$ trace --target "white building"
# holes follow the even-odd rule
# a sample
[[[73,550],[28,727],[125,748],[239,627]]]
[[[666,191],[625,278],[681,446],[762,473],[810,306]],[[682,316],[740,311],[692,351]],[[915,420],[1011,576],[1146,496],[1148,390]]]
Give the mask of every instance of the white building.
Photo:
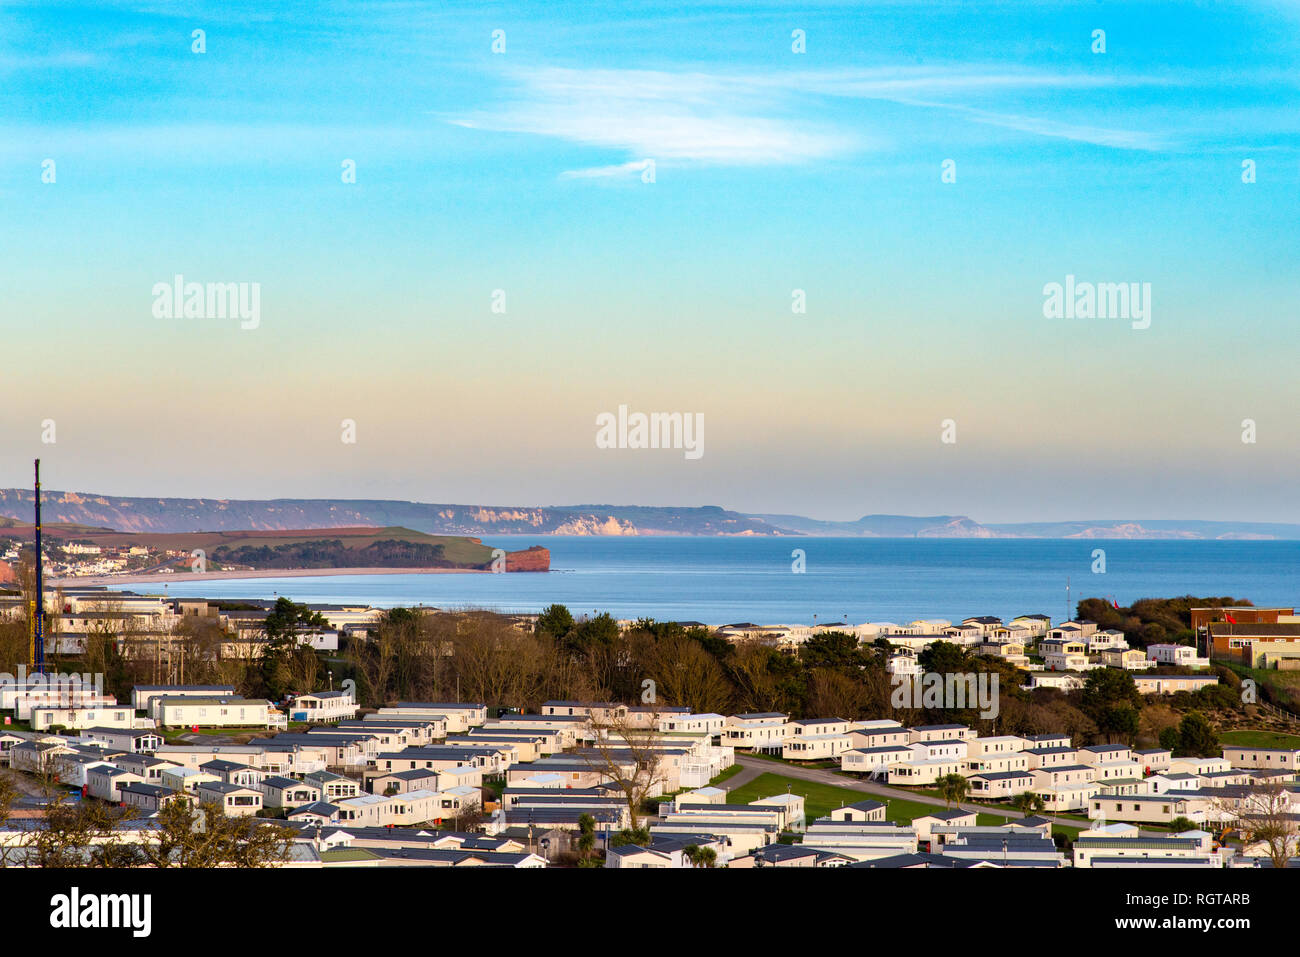
[[[216,697],[163,697],[157,703],[159,725],[166,727],[250,727],[269,728],[272,709],[271,703],[264,699],[252,699]]]

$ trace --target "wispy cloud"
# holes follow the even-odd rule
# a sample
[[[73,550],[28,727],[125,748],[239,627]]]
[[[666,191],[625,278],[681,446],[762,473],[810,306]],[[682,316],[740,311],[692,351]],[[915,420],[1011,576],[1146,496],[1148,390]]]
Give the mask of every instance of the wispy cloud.
[[[652,160],[647,159],[618,164],[566,171],[560,175],[562,179],[606,179],[627,178],[635,176],[639,177],[646,169],[651,168]]]
[[[72,69],[96,66],[103,62],[100,57],[92,53],[81,51],[65,51],[54,53],[21,53],[0,52],[0,72],[27,70],[55,70]]]
[[[1020,108],[1031,95],[1125,87],[1170,86],[1181,82],[1167,77],[1072,74],[1001,69],[904,67],[777,74],[683,72],[545,67],[514,73],[515,90],[502,106],[450,117],[450,121],[466,128],[547,136],[584,146],[619,151],[639,159],[564,173],[565,178],[609,178],[634,172],[633,164],[648,156],[662,162],[734,165],[790,165],[882,148],[899,136],[889,123],[864,116],[860,108],[845,110],[845,101],[881,101],[918,109],[948,111],[970,122],[995,126],[1034,137],[1058,138],[1118,149],[1157,149],[1162,139],[1147,129],[1129,130],[1060,116],[1046,118]]]
[[[613,149],[666,162],[698,162],[737,165],[797,163],[844,153],[867,144],[861,134],[830,128],[800,113],[787,96],[777,96],[764,84],[756,85],[748,79],[695,73],[675,74],[657,71],[546,69],[518,74],[522,90],[519,99],[498,111],[482,111],[452,118],[452,122],[469,128],[550,136],[587,146]]]

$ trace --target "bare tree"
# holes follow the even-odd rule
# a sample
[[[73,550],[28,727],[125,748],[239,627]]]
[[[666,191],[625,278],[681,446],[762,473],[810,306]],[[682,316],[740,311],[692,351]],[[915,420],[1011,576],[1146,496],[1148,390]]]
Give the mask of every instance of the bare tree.
[[[300,694],[313,692],[317,688],[321,669],[319,656],[311,646],[304,644],[293,650],[287,657],[286,662],[289,673],[289,686],[295,692]]]
[[[0,770],[0,827],[8,823],[14,806],[21,793],[15,783],[13,772],[6,770]],[[0,842],[0,867],[9,866],[11,862],[11,852],[14,848],[7,842]]]
[[[730,707],[731,685],[718,661],[704,649],[698,641],[684,635],[669,635],[658,640],[648,637],[638,649],[645,661],[645,669],[656,681],[656,692],[664,701],[690,708],[695,713],[723,713]]]
[[[627,716],[616,716],[604,723],[592,722],[593,740],[591,747],[583,752],[587,763],[620,791],[627,805],[631,830],[636,830],[643,815],[643,805],[648,798],[655,795],[666,779],[662,742],[663,736],[658,730],[658,713],[652,716],[651,727],[633,727]]]
[[[496,705],[513,705],[536,696],[540,669],[536,642],[532,636],[523,634],[500,618],[474,615],[462,617],[454,643],[454,666],[463,694],[469,699]]]
[[[1282,868],[1300,849],[1300,829],[1295,812],[1295,794],[1288,783],[1279,779],[1251,786],[1229,811],[1233,814],[1233,825],[1241,836],[1244,848],[1259,846],[1264,850],[1273,867]]]
[[[869,699],[869,691],[862,682],[830,668],[813,668],[809,677],[809,694],[808,713],[829,716],[841,716],[849,720],[856,720],[866,706]]]
[[[381,626],[366,640],[354,638],[349,641],[344,657],[360,679],[362,701],[371,704],[381,704],[389,699],[390,685],[395,666],[397,637],[391,632]]]

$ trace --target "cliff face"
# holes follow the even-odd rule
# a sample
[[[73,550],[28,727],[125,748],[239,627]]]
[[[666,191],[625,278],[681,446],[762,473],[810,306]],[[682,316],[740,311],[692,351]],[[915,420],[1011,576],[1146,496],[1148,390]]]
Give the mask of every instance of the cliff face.
[[[533,546],[527,550],[508,552],[505,557],[505,572],[548,572],[550,565],[550,551],[542,546]]]
[[[137,533],[171,533],[215,531],[324,529],[355,526],[378,527],[398,526],[437,535],[462,536],[507,535],[630,535],[645,534],[722,535],[787,534],[762,520],[715,507],[658,508],[598,505],[558,507],[503,507],[372,500],[306,499],[236,500],[126,497],[46,490],[43,494],[43,520],[48,524],[77,524]],[[31,522],[34,494],[28,489],[0,489],[0,515]]]

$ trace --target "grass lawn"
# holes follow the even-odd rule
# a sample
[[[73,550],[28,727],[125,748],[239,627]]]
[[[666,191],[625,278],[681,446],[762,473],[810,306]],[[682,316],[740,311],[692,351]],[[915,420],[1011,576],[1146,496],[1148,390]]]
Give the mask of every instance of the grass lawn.
[[[1215,664],[1222,664],[1244,678],[1251,678],[1268,690],[1270,697],[1280,706],[1294,712],[1300,712],[1300,671],[1281,671],[1273,669],[1251,669],[1237,662],[1219,661]]]
[[[773,773],[764,773],[750,782],[729,792],[728,803],[744,804],[762,798],[787,793],[799,794],[805,798],[805,815],[809,822],[828,815],[832,811],[844,805],[866,800],[884,800],[887,804],[887,819],[900,824],[910,823],[914,818],[940,811],[942,807],[893,798],[885,799],[856,790],[792,778]],[[977,820],[978,825],[995,825],[1003,823],[1005,819],[993,815],[979,814]]]
[[[725,769],[710,780],[710,786],[717,786],[731,778],[743,770],[743,766],[739,764],[735,764]]]
[[[1300,735],[1254,730],[1236,730],[1220,732],[1220,743],[1250,747],[1285,748],[1300,748]]]
[[[189,726],[162,729],[158,728],[152,729],[157,733],[163,736],[167,742],[174,743],[184,735],[192,735],[235,738],[242,737],[249,739],[257,737],[265,737],[275,732],[264,728],[248,727],[238,728],[234,727],[224,728],[200,728],[196,731],[191,730]],[[308,726],[304,723],[296,723],[297,727],[290,725],[290,730],[299,730]]]

